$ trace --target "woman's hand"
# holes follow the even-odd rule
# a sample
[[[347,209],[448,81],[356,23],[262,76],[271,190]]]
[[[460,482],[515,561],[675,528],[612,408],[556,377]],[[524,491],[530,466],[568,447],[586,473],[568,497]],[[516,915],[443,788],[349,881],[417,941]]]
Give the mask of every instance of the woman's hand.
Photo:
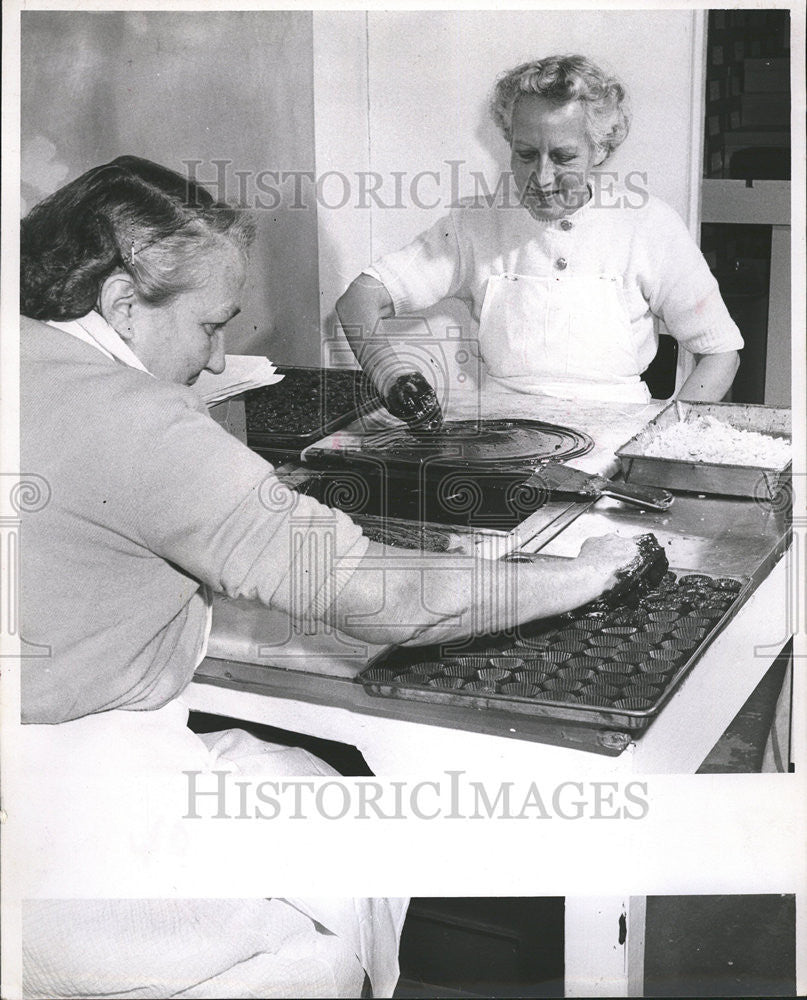
[[[578,560],[591,568],[592,572],[603,579],[601,592],[608,590],[617,583],[617,572],[629,566],[636,558],[639,553],[638,546],[638,536],[627,538],[612,533],[602,536],[586,539],[581,547]]]
[[[385,400],[385,404],[390,413],[406,421],[413,429],[430,432],[438,430],[442,426],[443,416],[435,391],[420,372],[415,371],[399,376],[389,389]]]

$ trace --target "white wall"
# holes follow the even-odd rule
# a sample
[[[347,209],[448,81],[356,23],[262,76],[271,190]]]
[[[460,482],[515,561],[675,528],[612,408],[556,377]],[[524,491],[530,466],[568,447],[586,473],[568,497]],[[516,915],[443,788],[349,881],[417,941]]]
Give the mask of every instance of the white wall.
[[[509,168],[509,149],[487,114],[487,98],[498,74],[521,62],[557,53],[581,53],[610,69],[625,83],[635,115],[629,138],[606,166],[610,170],[647,172],[649,191],[664,199],[686,216],[689,210],[691,44],[694,20],[691,11],[583,11],[575,12],[473,11],[370,13],[368,27],[369,57],[370,168],[386,177],[394,170],[405,170],[411,175],[426,169],[441,170],[448,194],[447,159],[464,160],[469,170],[484,170],[492,187],[498,173]],[[377,209],[373,213],[373,254],[390,250],[439,216],[443,206],[433,211],[413,207],[405,212]]]
[[[27,11],[22,13],[22,195],[28,207],[91,167],[128,152],[184,172],[187,160],[201,160],[197,175],[218,196],[271,205],[275,199],[261,194],[256,181],[262,171],[314,171],[314,144],[312,12],[306,11],[175,12],[139,11]],[[241,314],[228,327],[228,351],[269,354],[275,361],[291,364],[318,364],[320,320],[316,204],[294,209],[292,185],[282,186],[283,200],[274,210],[257,209],[258,230]],[[216,168],[212,161],[226,161],[226,167]]]

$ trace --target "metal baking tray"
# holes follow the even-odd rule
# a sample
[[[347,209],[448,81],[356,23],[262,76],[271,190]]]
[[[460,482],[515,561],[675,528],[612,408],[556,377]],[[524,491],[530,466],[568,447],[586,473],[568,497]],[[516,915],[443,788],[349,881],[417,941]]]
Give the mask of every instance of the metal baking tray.
[[[790,438],[792,425],[790,409],[760,405],[729,403],[705,403],[677,401],[666,407],[637,434],[615,452],[621,462],[625,480],[690,492],[754,498],[769,501],[777,501],[787,490],[791,474],[791,462],[779,468],[771,466],[747,466],[725,463],[708,463],[650,456],[644,453],[647,442],[654,433],[689,417],[709,415],[735,428]]]
[[[703,653],[752,592],[750,578],[714,577],[685,570],[670,571],[658,585],[627,597],[619,607],[592,604],[576,612],[524,626],[509,635],[480,637],[462,646],[398,647],[375,658],[357,679],[373,695],[536,717],[622,731],[636,737],[646,730]]]
[[[376,409],[381,405],[381,400],[372,382],[364,372],[347,369],[279,366],[276,371],[284,376],[280,382],[244,393],[248,447],[271,457],[298,458],[304,448],[351,422],[361,415]]]

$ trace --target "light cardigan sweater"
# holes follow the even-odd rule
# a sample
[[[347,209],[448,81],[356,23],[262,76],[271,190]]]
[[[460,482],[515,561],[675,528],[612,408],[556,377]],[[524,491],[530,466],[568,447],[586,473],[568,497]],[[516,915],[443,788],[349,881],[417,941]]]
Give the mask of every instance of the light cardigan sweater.
[[[408,245],[377,260],[366,272],[383,282],[391,296],[396,315],[416,313],[452,296],[465,301],[475,322],[479,322],[489,278],[495,275],[529,275],[549,278],[560,286],[577,276],[616,276],[620,281],[639,363],[637,375],[652,361],[659,343],[653,317],[661,318],[671,336],[693,353],[712,354],[741,349],[744,343],[721,298],[718,286],[702,255],[678,214],[658,198],[617,188],[611,193],[597,192],[587,204],[563,219],[537,221],[520,205],[492,207],[480,200],[466,199]]]
[[[204,640],[207,610],[200,583],[226,595],[252,597],[302,620],[323,616],[366,549],[368,541],[348,517],[284,488],[269,465],[216,424],[191,389],[161,381],[122,364],[60,330],[23,317],[21,336],[21,397],[22,469],[46,478],[51,496],[43,508],[23,515],[21,575],[22,638],[39,654],[22,658],[23,722],[56,723],[115,708],[146,710],[165,705],[189,684]]]

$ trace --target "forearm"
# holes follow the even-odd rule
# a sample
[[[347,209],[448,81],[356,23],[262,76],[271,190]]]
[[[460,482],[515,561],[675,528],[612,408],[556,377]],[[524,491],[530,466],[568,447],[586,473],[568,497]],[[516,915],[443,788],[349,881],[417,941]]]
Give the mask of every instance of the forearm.
[[[729,351],[723,353],[698,357],[696,367],[686,380],[677,395],[681,400],[698,401],[720,401],[730,389],[739,366],[739,357],[736,351]]]
[[[383,320],[394,317],[394,308],[391,297],[383,284],[370,276],[361,273],[336,303],[336,311],[349,345],[361,367],[373,380],[384,395],[396,376],[412,369],[410,365],[398,363],[390,339],[383,333]]]
[[[464,638],[471,635],[499,631],[530,620],[552,616],[594,600],[614,582],[613,567],[608,561],[598,564],[596,560],[535,557],[528,562],[487,561],[466,555],[421,555],[372,543],[361,563],[329,612],[328,619],[345,633],[370,642],[419,645]]]

